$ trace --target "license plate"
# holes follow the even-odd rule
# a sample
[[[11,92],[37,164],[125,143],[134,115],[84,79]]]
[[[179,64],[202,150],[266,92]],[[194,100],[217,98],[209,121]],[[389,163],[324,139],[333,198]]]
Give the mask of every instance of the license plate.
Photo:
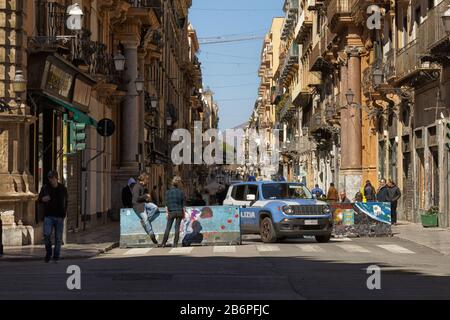
[[[318,220],[305,220],[305,225],[317,225],[319,224]]]

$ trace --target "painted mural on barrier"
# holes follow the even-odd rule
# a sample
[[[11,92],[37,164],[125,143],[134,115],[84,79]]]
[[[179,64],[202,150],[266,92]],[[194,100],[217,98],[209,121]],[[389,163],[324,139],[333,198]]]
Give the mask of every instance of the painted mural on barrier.
[[[227,206],[217,206],[215,207],[193,207],[185,208],[185,217],[182,222],[180,232],[180,241],[179,245],[187,246],[194,245],[210,245],[215,244],[230,245],[241,244],[240,222],[239,207]],[[151,240],[145,231],[138,216],[135,213],[133,209],[122,209],[121,214],[121,237],[120,239],[121,247],[149,247],[154,246]],[[162,241],[166,226],[167,220],[165,210],[161,207],[160,214],[152,223],[153,229],[159,243]],[[169,240],[169,244],[173,242],[173,229]]]
[[[333,234],[339,236],[374,236],[391,235],[391,209],[389,203],[368,202],[366,203],[362,203],[346,204],[342,203],[331,204],[333,212],[334,227]]]

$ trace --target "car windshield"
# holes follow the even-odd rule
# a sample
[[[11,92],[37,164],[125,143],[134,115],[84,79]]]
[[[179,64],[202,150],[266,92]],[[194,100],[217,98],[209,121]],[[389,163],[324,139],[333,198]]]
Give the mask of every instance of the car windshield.
[[[312,199],[312,195],[310,191],[304,186],[300,184],[294,184],[282,183],[284,184],[276,183],[271,184],[266,184],[262,186],[263,195],[265,199],[271,200],[282,199]]]

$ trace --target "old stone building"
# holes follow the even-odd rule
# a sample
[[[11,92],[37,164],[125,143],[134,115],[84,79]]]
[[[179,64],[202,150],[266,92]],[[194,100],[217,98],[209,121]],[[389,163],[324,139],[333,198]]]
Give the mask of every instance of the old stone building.
[[[171,1],[99,0],[80,0],[76,9],[82,13],[79,26],[71,29],[67,21],[72,1],[38,1],[8,0],[0,3],[0,63],[1,67],[0,116],[0,210],[3,228],[3,242],[7,245],[23,245],[40,243],[42,239],[42,215],[36,202],[37,194],[45,182],[47,171],[57,170],[69,191],[69,207],[66,228],[68,232],[91,228],[117,218],[121,207],[121,191],[130,177],[136,177],[142,172],[149,172],[151,179],[149,187],[157,186],[158,202],[162,203],[169,181],[174,174],[180,174],[188,182],[194,179],[192,170],[184,166],[172,167],[170,135],[177,128],[191,128],[198,105],[203,105],[199,91],[202,85],[200,65],[196,56],[199,48],[194,29],[189,27],[188,12],[192,2],[188,0]],[[97,131],[99,121],[106,118],[113,120],[116,130],[112,136],[102,137]],[[75,141],[72,136],[75,132],[79,134],[85,141]],[[186,183],[186,192],[191,192],[192,186]]]
[[[401,218],[419,223],[421,214],[433,206],[439,206],[439,224],[448,227],[449,215],[449,162],[448,137],[449,109],[447,105],[448,95],[448,36],[450,24],[446,28],[449,0],[413,1],[313,0],[293,1],[285,0],[284,6],[285,16],[281,27],[280,66],[276,75],[277,82],[276,101],[283,145],[281,173],[290,180],[297,179],[311,186],[317,183],[324,189],[331,182],[337,182],[339,191],[346,191],[351,198],[360,190],[367,179],[375,185],[380,178],[393,179],[403,192],[399,207]],[[264,118],[256,113],[252,117],[250,123],[257,123]]]

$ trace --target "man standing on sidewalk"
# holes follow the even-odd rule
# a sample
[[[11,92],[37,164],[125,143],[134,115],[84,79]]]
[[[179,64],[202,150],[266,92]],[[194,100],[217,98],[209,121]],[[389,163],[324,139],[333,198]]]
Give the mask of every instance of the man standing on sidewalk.
[[[48,183],[43,186],[40,192],[38,200],[43,206],[45,219],[44,222],[44,235],[46,251],[45,262],[48,263],[53,256],[55,262],[59,260],[61,250],[64,225],[64,220],[66,216],[68,203],[68,193],[66,187],[58,181],[58,173],[54,171],[48,172]],[[54,228],[55,232],[55,243],[54,250],[52,253],[52,245],[51,236]]]
[[[398,200],[400,199],[401,195],[401,191],[393,181],[392,179],[389,179],[387,186],[388,187],[387,192],[387,199],[391,204],[391,221],[392,225],[396,225],[397,223],[397,208]]]
[[[175,229],[174,247],[178,246],[180,230],[181,223],[184,217],[185,195],[181,189],[182,181],[181,177],[175,177],[172,182],[172,189],[168,190],[165,196],[167,212],[167,224],[163,241],[162,247],[165,247],[169,237],[174,221],[176,220]]]

